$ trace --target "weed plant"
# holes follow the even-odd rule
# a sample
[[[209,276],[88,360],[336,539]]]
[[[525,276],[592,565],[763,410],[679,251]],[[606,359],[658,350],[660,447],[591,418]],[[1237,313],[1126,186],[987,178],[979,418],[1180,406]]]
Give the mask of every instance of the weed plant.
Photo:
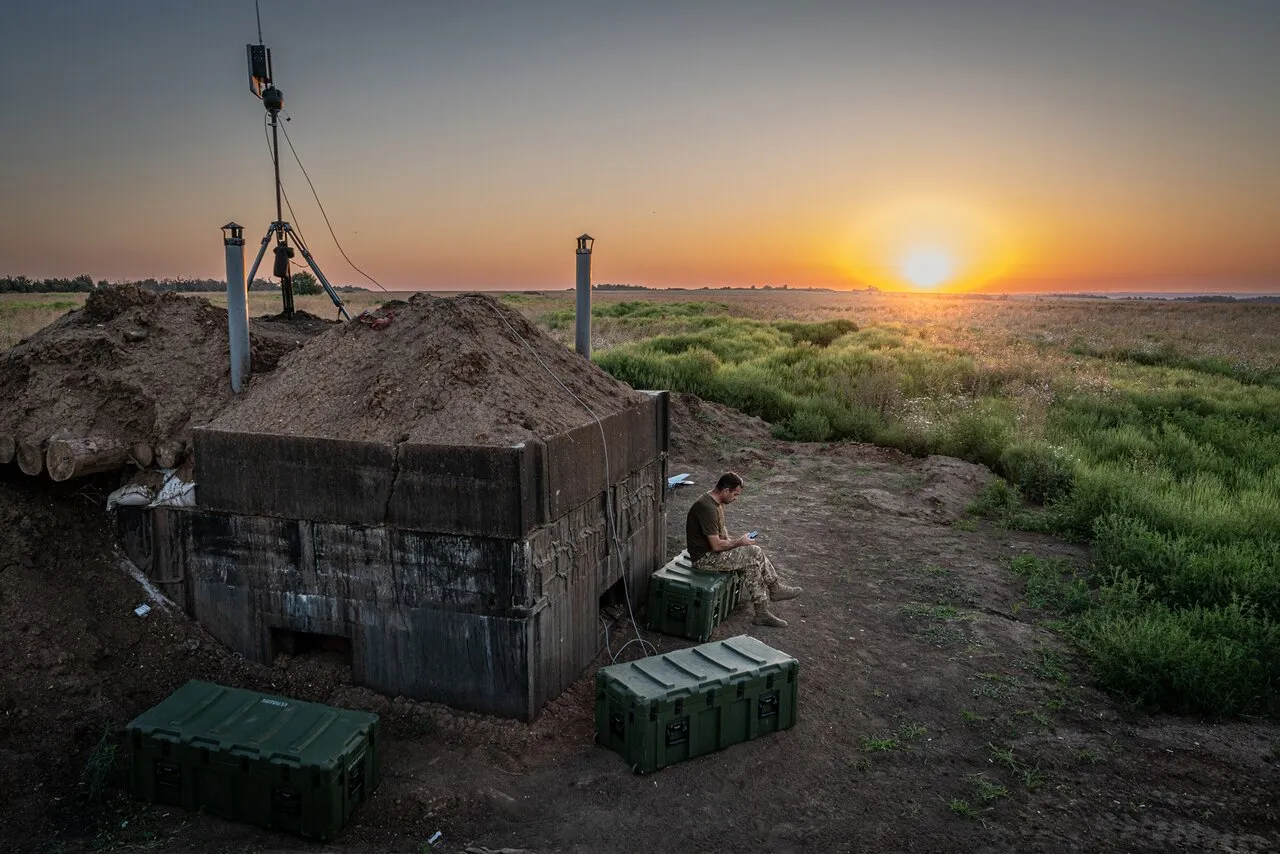
[[[108,727],[91,750],[82,770],[81,779],[88,801],[92,803],[99,802],[107,793],[118,770],[118,745]]]
[[[929,323],[857,322],[846,317],[782,321],[747,317],[741,309],[708,302],[628,303],[597,309],[597,315],[632,331],[596,357],[597,364],[636,387],[687,391],[770,421],[778,438],[810,442],[848,439],[892,447],[914,454],[947,454],[987,465],[1000,476],[971,509],[1003,524],[1093,541],[1096,561],[1088,574],[1030,558],[1013,566],[1027,580],[1029,603],[1061,616],[1092,661],[1101,685],[1148,708],[1218,716],[1280,710],[1280,370],[1252,359],[1225,356],[1209,331],[1187,324],[1186,338],[1201,351],[1187,352],[1170,331],[1124,344],[1120,316],[1108,305],[1101,333],[1072,339],[1047,327],[1002,341],[993,329],[976,325],[956,330]],[[1046,303],[1046,316],[1063,310]]]

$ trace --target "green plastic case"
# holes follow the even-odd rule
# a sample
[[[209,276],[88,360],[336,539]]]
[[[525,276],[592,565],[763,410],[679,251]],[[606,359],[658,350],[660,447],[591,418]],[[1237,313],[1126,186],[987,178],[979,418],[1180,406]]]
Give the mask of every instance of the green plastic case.
[[[596,743],[618,752],[637,773],[645,773],[793,726],[797,714],[798,660],[746,635],[603,668],[596,675]]]
[[[685,550],[650,577],[646,609],[646,624],[650,630],[699,641],[706,641],[714,630],[737,606],[741,590],[741,578],[738,573],[705,572],[696,570]]]
[[[335,839],[359,804],[368,798],[380,780],[378,716],[341,709],[193,680],[127,725],[126,735],[131,754],[131,782],[134,794],[143,800],[197,810],[319,840]]]

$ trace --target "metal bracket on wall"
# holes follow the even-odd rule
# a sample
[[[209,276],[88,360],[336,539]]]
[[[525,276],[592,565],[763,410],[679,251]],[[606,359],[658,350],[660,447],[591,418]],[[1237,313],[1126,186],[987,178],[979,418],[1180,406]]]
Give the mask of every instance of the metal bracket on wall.
[[[530,617],[536,615],[549,606],[549,597],[545,595],[535,600],[531,605],[526,607],[516,606],[511,609],[512,614],[520,618]]]

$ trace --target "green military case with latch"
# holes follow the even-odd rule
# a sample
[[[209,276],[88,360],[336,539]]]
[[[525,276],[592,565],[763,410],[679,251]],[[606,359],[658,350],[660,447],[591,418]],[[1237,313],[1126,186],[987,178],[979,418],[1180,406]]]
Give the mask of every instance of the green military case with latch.
[[[621,754],[637,773],[644,773],[793,726],[797,715],[798,661],[752,637],[744,635],[600,669],[596,682],[596,742]]]
[[[380,769],[378,716],[193,680],[131,722],[125,733],[131,753],[131,782],[134,794],[144,800],[196,810],[320,840],[335,839],[358,804],[367,799],[379,782]]]
[[[650,576],[646,609],[646,624],[650,630],[703,642],[709,638],[713,629],[725,619],[737,605],[740,594],[741,579],[738,573],[703,572],[695,569],[686,550]]]

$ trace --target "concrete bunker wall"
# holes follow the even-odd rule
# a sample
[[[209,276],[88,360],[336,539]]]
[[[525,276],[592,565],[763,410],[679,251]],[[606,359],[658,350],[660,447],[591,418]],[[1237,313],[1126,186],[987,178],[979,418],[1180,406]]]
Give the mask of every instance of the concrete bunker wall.
[[[120,516],[127,549],[139,565],[219,640],[254,661],[271,660],[273,629],[341,636],[351,643],[353,680],[382,692],[442,702],[459,708],[529,719],[573,682],[599,650],[599,599],[625,575],[633,602],[643,602],[649,576],[665,560],[666,394],[653,394],[642,404],[560,435],[510,448],[463,448],[409,444],[391,445],[196,430],[198,507],[124,511]],[[612,512],[619,549],[608,531]]]

